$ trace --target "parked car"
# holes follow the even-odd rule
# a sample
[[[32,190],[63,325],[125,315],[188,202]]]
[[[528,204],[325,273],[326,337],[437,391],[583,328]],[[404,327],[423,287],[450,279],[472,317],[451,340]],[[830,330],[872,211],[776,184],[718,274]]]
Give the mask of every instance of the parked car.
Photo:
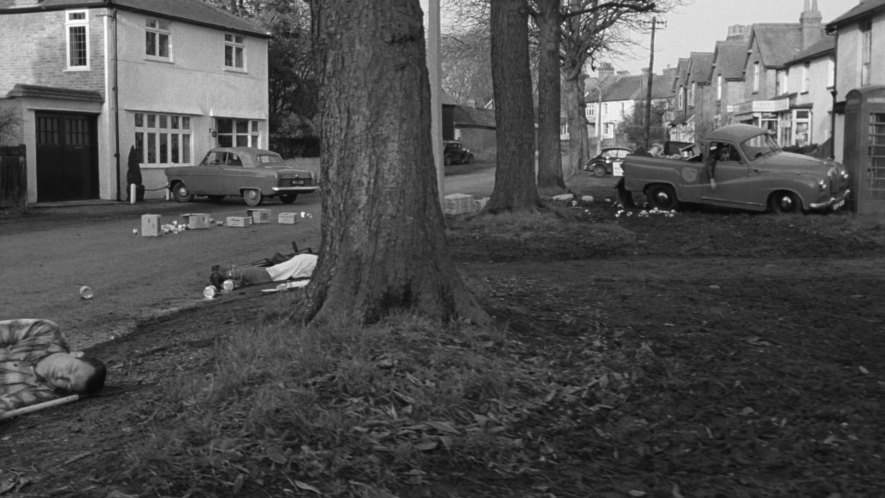
[[[467,164],[471,162],[474,157],[470,150],[462,145],[464,144],[457,141],[445,141],[444,156],[444,163],[446,167],[453,164]]]
[[[717,129],[699,143],[699,154],[681,159],[631,155],[623,161],[624,178],[617,186],[624,202],[629,203],[633,192],[642,192],[652,206],[667,210],[676,208],[679,203],[696,203],[758,211],[768,210],[781,213],[836,210],[842,208],[850,193],[847,170],[839,163],[783,151],[766,130],[745,124],[732,124]]]
[[[630,149],[622,147],[611,147],[603,149],[597,156],[592,158],[584,164],[583,169],[591,172],[598,177],[603,177],[608,174],[613,174],[615,164],[620,164],[626,156],[632,153]]]
[[[241,196],[248,206],[258,206],[265,198],[278,197],[283,203],[290,204],[295,201],[297,195],[315,192],[319,188],[315,174],[309,171],[286,166],[281,156],[275,152],[267,150],[247,147],[212,148],[198,165],[192,166],[170,167],[165,170],[168,185],[174,199],[179,202],[189,202],[196,196],[206,196],[211,200],[220,200],[226,196]]]

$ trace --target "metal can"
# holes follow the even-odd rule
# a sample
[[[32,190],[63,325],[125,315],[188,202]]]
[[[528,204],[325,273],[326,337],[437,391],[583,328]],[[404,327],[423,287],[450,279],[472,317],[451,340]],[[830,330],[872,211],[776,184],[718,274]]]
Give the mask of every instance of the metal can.
[[[215,286],[213,285],[208,285],[208,286],[204,288],[203,293],[204,297],[208,299],[213,299],[216,294],[217,290]]]
[[[94,295],[93,290],[88,286],[85,285],[80,287],[80,294],[81,298],[88,300],[88,299],[92,299]]]

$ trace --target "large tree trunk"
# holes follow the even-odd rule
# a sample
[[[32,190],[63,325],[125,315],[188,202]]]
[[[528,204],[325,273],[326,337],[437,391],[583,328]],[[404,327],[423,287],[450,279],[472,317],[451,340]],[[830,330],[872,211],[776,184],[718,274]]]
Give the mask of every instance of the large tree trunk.
[[[528,11],[524,0],[496,0],[491,3],[491,47],[497,145],[496,174],[494,190],[485,209],[489,212],[514,211],[534,211],[540,207],[534,164],[534,127],[532,107],[532,92],[528,46]]]
[[[561,20],[560,13],[560,0],[537,0],[538,14],[534,17],[539,30],[538,100],[538,189],[544,197],[563,193],[566,189],[562,174],[562,164],[560,139],[561,97],[560,59]]]
[[[569,157],[568,166],[565,171],[566,178],[573,176],[584,162],[588,160],[593,154],[589,149],[589,141],[587,129],[585,93],[582,72],[578,71],[567,71],[565,79],[566,105],[568,112],[569,146]]]
[[[372,323],[397,310],[414,311],[445,323],[460,318],[483,323],[489,317],[477,304],[456,269],[447,249],[431,144],[430,92],[425,57],[425,44],[419,0],[374,0],[360,3],[358,8],[346,0],[313,0],[311,4],[314,37],[318,60],[322,149],[322,237],[320,258],[307,291],[310,303],[305,318],[318,322]]]

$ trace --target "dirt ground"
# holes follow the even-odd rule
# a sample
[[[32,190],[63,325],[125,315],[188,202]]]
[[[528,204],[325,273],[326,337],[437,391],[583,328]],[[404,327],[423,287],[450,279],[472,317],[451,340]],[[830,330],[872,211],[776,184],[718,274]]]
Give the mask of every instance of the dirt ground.
[[[445,495],[445,485],[424,496],[584,496],[588,488],[599,497],[876,497],[885,494],[885,263],[885,223],[848,214],[785,216],[692,210],[674,214],[626,212],[600,198],[595,203],[561,208],[562,226],[525,223],[507,237],[492,235],[465,219],[449,219],[451,248],[471,287],[491,314],[507,325],[520,357],[549,371],[550,401],[511,430],[544,441],[540,462],[519,484],[494,482],[487,469],[459,470],[459,482],[482,482],[482,492]],[[110,382],[101,396],[0,424],[0,496],[137,496],[138,483],[126,481],[126,449],[143,441],[142,429],[152,423],[159,376],[178,375],[210,365],[214,339],[225,332],[247,327],[258,313],[281,305],[286,297],[247,289],[204,306],[139,324],[137,332],[91,349],[110,365]],[[595,375],[602,354],[611,370],[605,377]],[[608,383],[609,398],[598,398],[593,386]],[[434,480],[443,485],[456,478],[441,471]]]

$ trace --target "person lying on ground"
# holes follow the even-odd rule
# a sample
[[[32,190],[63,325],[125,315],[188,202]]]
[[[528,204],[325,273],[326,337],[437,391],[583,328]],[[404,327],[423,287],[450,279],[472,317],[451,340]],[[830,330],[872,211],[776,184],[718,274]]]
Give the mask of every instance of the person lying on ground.
[[[225,280],[233,280],[235,288],[251,285],[256,285],[293,280],[310,277],[317,263],[318,256],[314,254],[296,254],[282,262],[267,267],[259,266],[239,266],[226,268],[219,265],[213,266],[210,278],[210,283],[217,288],[221,289]]]
[[[105,365],[96,359],[71,352],[57,324],[51,321],[42,319],[17,319],[0,321],[0,414],[19,408],[52,400],[70,394],[93,394],[104,387],[107,371]]]

